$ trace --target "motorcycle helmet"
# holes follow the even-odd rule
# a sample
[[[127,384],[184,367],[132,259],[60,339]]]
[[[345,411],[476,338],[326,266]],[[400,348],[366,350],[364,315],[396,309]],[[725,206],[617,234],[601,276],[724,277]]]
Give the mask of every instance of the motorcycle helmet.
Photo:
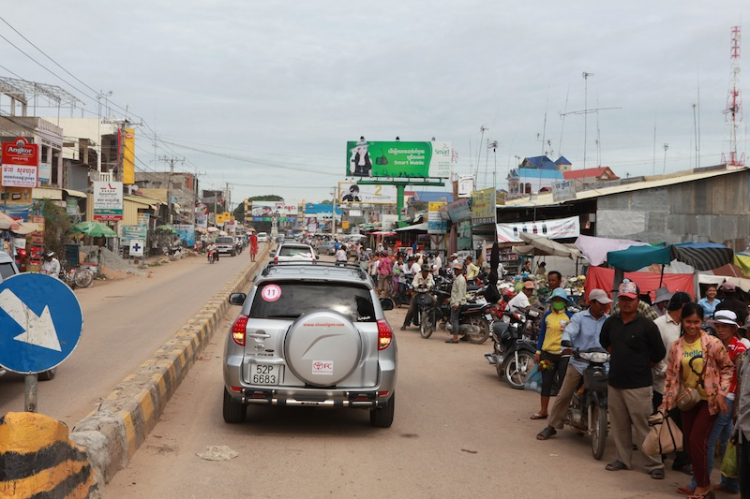
[[[46,259],[50,259],[54,257],[55,256],[55,252],[53,251],[48,251],[44,253],[43,256]]]

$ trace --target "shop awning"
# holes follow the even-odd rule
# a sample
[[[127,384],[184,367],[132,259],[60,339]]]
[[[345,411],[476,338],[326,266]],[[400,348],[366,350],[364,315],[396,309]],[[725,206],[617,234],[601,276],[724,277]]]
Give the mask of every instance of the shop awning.
[[[427,222],[419,224],[395,229],[397,232],[408,231],[421,231],[426,232],[428,229],[428,224]]]

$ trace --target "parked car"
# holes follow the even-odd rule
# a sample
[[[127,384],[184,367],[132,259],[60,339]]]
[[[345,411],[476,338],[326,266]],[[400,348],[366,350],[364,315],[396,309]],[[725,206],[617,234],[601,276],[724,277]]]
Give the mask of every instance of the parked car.
[[[262,242],[267,242],[268,240],[268,234],[264,232],[259,232],[257,235],[257,240],[259,243]]]
[[[221,236],[216,239],[216,244],[217,250],[219,254],[226,253],[234,257],[238,253],[235,241],[233,237],[229,236]]]
[[[370,410],[370,423],[376,427],[390,427],[394,418],[397,371],[397,353],[396,338],[382,311],[393,309],[393,302],[387,298],[380,301],[367,273],[355,265],[337,266],[332,262],[319,262],[316,266],[294,262],[271,262],[257,276],[248,294],[234,292],[229,299],[230,303],[242,306],[241,312],[232,325],[226,340],[223,363],[223,418],[228,423],[241,423],[247,418],[247,405],[309,406],[358,408]]]
[[[0,282],[19,273],[18,269],[12,257],[6,252],[0,250]],[[52,369],[38,374],[38,379],[44,381],[53,379],[56,374],[57,368]],[[0,376],[6,375],[7,371],[4,367],[0,366]]]
[[[333,255],[336,253],[335,247],[335,242],[331,240],[327,240],[322,242],[318,245],[318,251],[320,254]]]
[[[312,246],[306,244],[289,242],[291,243],[281,243],[277,250],[271,253],[275,262],[292,261],[306,261],[315,263],[319,257]]]

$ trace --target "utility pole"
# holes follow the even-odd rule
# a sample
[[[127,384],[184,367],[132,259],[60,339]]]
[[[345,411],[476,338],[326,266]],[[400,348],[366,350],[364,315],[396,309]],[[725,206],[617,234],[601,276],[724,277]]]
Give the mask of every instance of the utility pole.
[[[167,201],[168,211],[166,221],[167,225],[172,223],[172,177],[174,173],[174,164],[177,162],[184,162],[184,158],[180,158],[161,156],[159,160],[170,164],[170,170],[168,178],[167,193]]]
[[[669,147],[669,145],[668,143],[664,143],[663,147],[664,149],[664,159],[663,174],[667,173],[666,172],[666,163],[667,151]]]
[[[336,205],[338,194],[338,188],[334,187],[332,191],[332,198],[333,202],[332,207],[333,205],[331,232],[333,239],[337,238],[336,237]]]
[[[594,76],[594,74],[592,73],[583,72],[582,75],[585,81],[585,94],[584,127],[584,142],[583,163],[583,167],[584,171],[586,167],[587,140],[587,116],[588,112],[587,103],[587,82],[589,76]]]

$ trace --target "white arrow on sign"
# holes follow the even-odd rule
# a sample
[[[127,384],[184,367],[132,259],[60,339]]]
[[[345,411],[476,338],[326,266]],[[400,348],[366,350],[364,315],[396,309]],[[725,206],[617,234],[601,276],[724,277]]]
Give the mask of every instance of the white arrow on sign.
[[[5,289],[0,294],[0,307],[24,329],[24,332],[12,339],[37,346],[61,352],[62,351],[56,331],[47,305],[39,317],[23,303],[12,291]]]

